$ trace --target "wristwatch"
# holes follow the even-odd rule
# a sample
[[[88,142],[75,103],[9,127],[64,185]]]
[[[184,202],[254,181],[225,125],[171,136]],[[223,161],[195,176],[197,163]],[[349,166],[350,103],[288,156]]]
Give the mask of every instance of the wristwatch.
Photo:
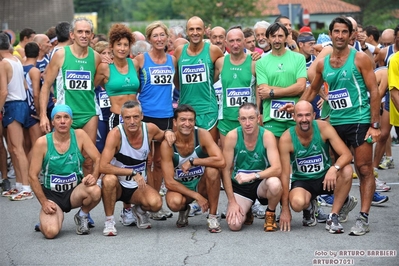
[[[194,166],[194,157],[190,157],[189,160],[191,166]]]
[[[365,47],[361,47],[361,50],[364,51],[368,50],[368,48],[369,48],[366,44]]]
[[[333,166],[336,168],[337,172],[341,171],[340,170],[340,166],[336,165]]]
[[[260,174],[259,173],[255,173],[255,178],[256,180],[260,179]]]
[[[370,126],[371,127],[375,129],[379,129],[380,127],[380,123],[378,122],[373,122],[375,123],[371,123]]]
[[[132,169],[132,173],[131,176],[133,177],[137,175],[139,173],[134,169]]]
[[[269,93],[270,98],[274,98],[274,89],[271,89]]]

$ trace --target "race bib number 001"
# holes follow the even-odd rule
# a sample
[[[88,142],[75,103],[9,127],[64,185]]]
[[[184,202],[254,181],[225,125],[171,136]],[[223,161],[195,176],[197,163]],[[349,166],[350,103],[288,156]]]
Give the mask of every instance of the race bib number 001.
[[[252,102],[251,93],[251,89],[249,88],[228,88],[226,91],[226,101],[227,107],[238,107],[247,102]]]
[[[329,92],[328,97],[328,101],[331,108],[332,109],[336,110],[340,110],[352,107],[352,103],[350,97],[350,96],[346,88],[343,88],[343,89],[332,91]]]
[[[323,158],[321,154],[318,155],[312,156],[311,156],[304,158],[297,158],[296,160],[298,171],[304,173],[317,173],[323,170],[324,170],[324,165]]]
[[[293,101],[272,100],[271,100],[270,107],[270,117],[274,119],[287,120],[293,120],[292,114],[287,112],[288,111],[279,111],[277,110],[285,105],[285,104],[290,103],[295,104],[295,102]]]
[[[149,68],[150,76],[150,83],[153,85],[164,85],[166,84],[171,85],[173,81],[173,72],[171,67],[169,66],[161,66],[159,67],[151,67]]]
[[[65,192],[69,190],[75,188],[73,187],[77,186],[78,179],[76,173],[72,173],[72,174],[66,176],[58,175],[51,175],[50,178],[51,191],[61,192]]]
[[[181,72],[182,78],[182,84],[192,84],[205,82],[207,81],[205,65],[203,64],[197,64],[195,65],[188,65],[182,66]]]
[[[65,79],[65,83],[66,89],[71,90],[91,90],[91,72],[89,71],[85,71],[67,70],[66,72]]]

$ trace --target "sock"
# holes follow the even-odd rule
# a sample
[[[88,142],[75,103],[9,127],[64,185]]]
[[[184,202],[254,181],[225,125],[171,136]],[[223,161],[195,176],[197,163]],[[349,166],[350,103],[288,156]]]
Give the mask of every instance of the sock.
[[[22,191],[27,192],[32,192],[30,185],[21,185],[22,187]]]
[[[217,215],[215,214],[209,214],[209,218],[208,216],[209,219],[213,218],[217,218]]]
[[[146,211],[142,210],[141,206],[137,205],[136,209],[140,214],[144,214],[145,212]]]
[[[360,212],[360,215],[364,218],[366,219],[366,223],[368,223],[368,220],[369,214],[364,212]]]
[[[309,205],[306,209],[306,210],[310,211],[312,208],[312,203],[311,201]]]
[[[113,221],[114,219],[114,215],[110,215],[112,216],[106,216],[106,220],[109,221]]]
[[[79,214],[80,217],[87,216],[88,214],[82,211],[82,209],[80,209]]]
[[[17,183],[16,181],[15,186],[18,191],[22,190],[22,183],[18,182]]]
[[[274,214],[275,210],[268,209],[270,208],[268,206],[266,210],[268,212],[273,212]]]
[[[387,159],[392,160],[392,156],[386,156]]]

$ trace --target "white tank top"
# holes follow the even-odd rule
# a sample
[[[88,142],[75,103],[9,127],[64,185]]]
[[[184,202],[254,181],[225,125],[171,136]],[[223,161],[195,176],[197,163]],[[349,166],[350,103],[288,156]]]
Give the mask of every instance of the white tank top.
[[[145,122],[142,122],[142,128],[143,138],[141,147],[138,149],[133,148],[130,144],[128,140],[125,132],[123,128],[123,124],[120,124],[117,126],[120,131],[121,135],[121,143],[120,150],[115,154],[113,159],[111,160],[111,164],[117,167],[124,168],[135,169],[136,172],[141,172],[141,174],[147,183],[146,164],[147,158],[150,151],[149,143],[148,139],[147,126]],[[135,188],[139,186],[137,184],[131,176],[118,176],[119,181],[122,186],[126,188]]]
[[[16,61],[6,58],[2,59],[8,62],[9,62],[12,68],[13,72],[12,77],[7,87],[8,90],[8,94],[6,98],[6,102],[13,101],[22,101],[26,100],[26,93],[24,85],[24,74],[23,67],[20,61],[15,57],[14,57]]]

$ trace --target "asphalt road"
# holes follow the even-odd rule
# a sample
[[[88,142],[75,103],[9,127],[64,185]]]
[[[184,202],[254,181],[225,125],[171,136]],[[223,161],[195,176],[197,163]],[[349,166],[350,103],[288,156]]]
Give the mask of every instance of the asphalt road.
[[[302,227],[302,213],[293,213],[292,232],[263,232],[263,220],[255,218],[254,224],[243,228],[241,232],[230,232],[224,219],[221,223],[223,231],[217,235],[207,232],[206,215],[200,215],[190,218],[188,227],[178,229],[175,225],[177,213],[166,221],[152,221],[152,229],[139,229],[134,226],[126,227],[117,221],[118,236],[112,237],[102,236],[103,224],[105,217],[101,202],[91,213],[96,225],[87,236],[76,235],[73,217],[77,210],[73,210],[65,216],[63,228],[59,236],[53,240],[46,240],[41,233],[34,231],[34,226],[38,221],[40,205],[36,199],[19,202],[13,202],[4,197],[0,197],[0,265],[207,265],[374,265],[395,266],[399,265],[398,253],[399,249],[399,194],[399,147],[393,147],[394,161],[397,165],[396,169],[379,171],[380,179],[386,181],[392,187],[391,191],[383,194],[389,196],[389,201],[378,207],[372,207],[370,214],[370,232],[364,236],[349,236],[348,234],[360,209],[360,202],[349,216],[348,222],[343,224],[346,233],[337,235],[329,234],[324,228],[325,224],[319,224],[314,227]],[[351,191],[360,201],[358,180],[354,179]],[[225,195],[221,190],[219,205],[219,211],[224,210],[227,203]],[[115,211],[115,218],[119,217],[122,204],[118,201]],[[326,213],[330,211],[329,207],[325,209]]]

